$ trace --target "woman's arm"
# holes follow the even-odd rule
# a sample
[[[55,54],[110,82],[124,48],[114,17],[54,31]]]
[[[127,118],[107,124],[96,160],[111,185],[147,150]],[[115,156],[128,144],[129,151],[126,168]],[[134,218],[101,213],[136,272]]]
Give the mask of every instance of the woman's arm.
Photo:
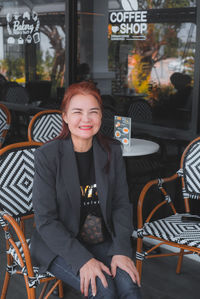
[[[115,178],[114,191],[112,197],[112,220],[114,228],[113,244],[109,251],[109,255],[125,255],[132,258],[132,251],[130,239],[133,231],[132,218],[132,206],[130,203],[128,193],[128,187],[126,177],[126,171],[124,161],[122,156],[121,145],[113,145],[114,149],[112,152],[113,158],[112,162],[115,174]]]
[[[67,263],[71,264],[73,272],[77,273],[82,266],[89,260],[93,257],[91,253],[82,246],[78,240],[74,237],[70,233],[60,220],[58,216],[58,209],[63,207],[58,206],[56,190],[56,179],[57,175],[56,168],[57,170],[56,160],[54,157],[47,155],[43,152],[41,149],[36,150],[35,155],[35,173],[33,191],[33,205],[35,216],[36,228],[40,235],[52,252],[63,257]],[[70,216],[69,215],[69,211],[66,211],[66,217]],[[67,194],[66,199],[67,201]]]
[[[132,206],[129,201],[128,191],[128,187],[126,179],[126,171],[124,161],[122,156],[121,147],[118,147],[114,161],[115,165],[116,179],[115,185],[115,189],[112,201],[112,218],[114,229],[115,235],[113,238],[113,243],[112,247],[109,252],[109,253],[113,255],[111,263],[111,272],[114,278],[118,267],[127,272],[135,283],[137,283],[140,287],[140,282],[139,275],[132,259],[132,249],[130,239],[133,231],[132,218]]]

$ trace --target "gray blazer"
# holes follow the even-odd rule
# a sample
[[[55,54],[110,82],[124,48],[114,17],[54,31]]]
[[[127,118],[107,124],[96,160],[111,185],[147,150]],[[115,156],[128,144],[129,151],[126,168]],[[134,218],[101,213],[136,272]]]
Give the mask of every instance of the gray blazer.
[[[76,160],[71,138],[63,140],[56,140],[46,144],[37,149],[35,153],[35,174],[33,190],[33,204],[35,215],[36,229],[32,236],[31,243],[31,253],[34,263],[37,264],[42,272],[46,270],[51,262],[57,255],[62,256],[71,267],[74,273],[78,273],[79,269],[90,259],[94,256],[78,241],[76,237],[79,231],[80,213],[80,186]],[[120,145],[115,143],[110,143],[111,151],[111,155],[110,168],[108,173],[105,172],[105,167],[107,160],[107,154],[94,136],[93,141],[93,152],[97,187],[101,210],[107,228],[111,235],[112,242],[107,255],[114,255],[119,254],[131,257],[132,253],[130,239],[133,230],[132,225],[132,209],[128,197],[128,189],[126,179],[126,174]]]

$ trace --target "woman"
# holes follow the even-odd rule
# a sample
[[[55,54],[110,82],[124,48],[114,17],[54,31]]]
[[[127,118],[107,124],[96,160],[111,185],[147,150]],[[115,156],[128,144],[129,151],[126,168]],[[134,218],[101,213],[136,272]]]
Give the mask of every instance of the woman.
[[[65,93],[61,108],[62,109],[63,127],[60,135],[57,139],[46,144],[38,149],[35,154],[35,175],[33,191],[33,203],[35,214],[36,230],[32,237],[31,248],[33,258],[42,271],[48,270],[58,278],[69,284],[90,298],[140,298],[138,285],[140,285],[138,273],[131,258],[132,254],[130,239],[132,231],[130,207],[124,165],[120,146],[116,141],[103,137],[99,131],[101,124],[102,112],[101,107],[102,103],[100,95],[96,87],[90,82],[82,82],[71,85]]]

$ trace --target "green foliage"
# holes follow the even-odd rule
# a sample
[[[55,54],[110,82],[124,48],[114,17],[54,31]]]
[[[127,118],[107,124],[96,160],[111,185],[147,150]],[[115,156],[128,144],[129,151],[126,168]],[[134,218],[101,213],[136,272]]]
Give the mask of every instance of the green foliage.
[[[46,52],[44,58],[43,57],[43,52],[40,50],[38,50],[36,54],[37,56],[37,64],[36,69],[37,77],[41,80],[50,80],[50,75],[52,70],[53,62],[53,57],[50,55],[48,49]]]
[[[15,80],[24,76],[25,70],[25,59],[23,58],[14,58],[8,57],[3,60],[0,61],[0,65],[1,69],[7,70],[6,71],[6,77],[7,77],[9,81],[11,81]]]
[[[141,0],[141,1],[139,0],[139,3],[141,3],[142,9],[148,9],[161,8],[159,9],[166,8],[177,8],[190,7],[192,3],[192,5],[194,5],[196,4],[196,0],[147,0],[145,1]]]

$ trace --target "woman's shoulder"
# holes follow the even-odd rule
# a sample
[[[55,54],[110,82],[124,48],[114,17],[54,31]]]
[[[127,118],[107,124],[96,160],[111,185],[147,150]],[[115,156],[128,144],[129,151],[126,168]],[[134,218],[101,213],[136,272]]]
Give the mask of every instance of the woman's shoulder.
[[[36,151],[36,155],[40,153],[46,156],[50,156],[51,157],[57,154],[60,150],[61,145],[63,144],[64,140],[59,139],[55,139],[55,140],[50,141],[39,147]]]

